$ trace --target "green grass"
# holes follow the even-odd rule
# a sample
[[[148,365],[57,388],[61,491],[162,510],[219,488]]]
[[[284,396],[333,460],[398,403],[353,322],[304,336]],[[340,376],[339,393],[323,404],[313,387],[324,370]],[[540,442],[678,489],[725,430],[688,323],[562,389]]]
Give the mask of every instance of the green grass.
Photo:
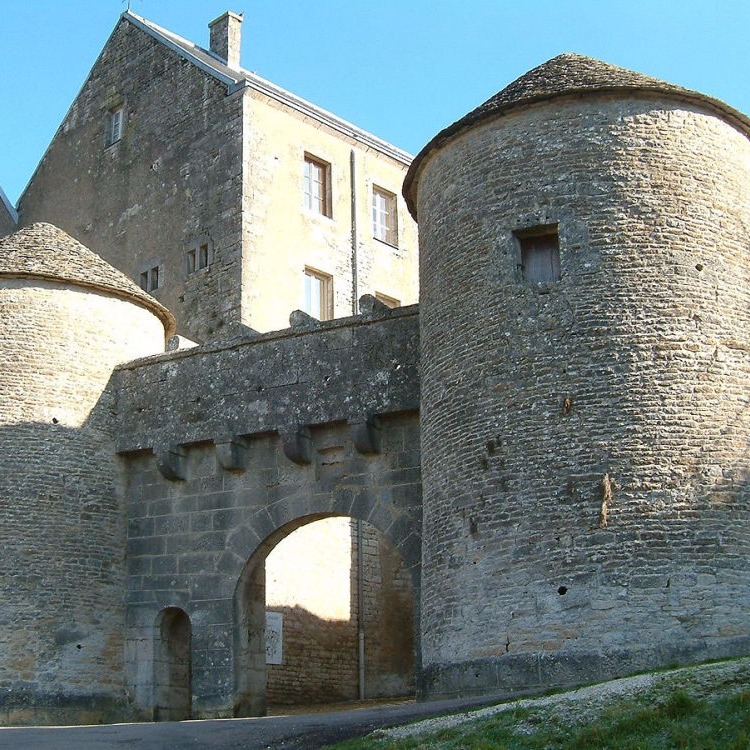
[[[750,667],[744,661],[744,667],[731,674],[717,673],[716,681],[707,680],[704,673],[697,680],[689,670],[680,670],[673,679],[668,674],[659,683],[640,694],[608,699],[608,703],[586,708],[582,713],[571,702],[541,707],[515,708],[498,713],[489,718],[468,722],[430,734],[423,734],[400,740],[379,739],[376,735],[335,745],[336,750],[612,750],[750,750]]]

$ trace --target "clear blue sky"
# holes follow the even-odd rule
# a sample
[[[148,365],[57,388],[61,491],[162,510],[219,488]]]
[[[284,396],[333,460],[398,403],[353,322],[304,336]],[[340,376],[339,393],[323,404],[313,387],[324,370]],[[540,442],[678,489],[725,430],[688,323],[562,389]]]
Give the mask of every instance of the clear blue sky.
[[[201,45],[207,46],[207,22],[229,9],[244,13],[242,65],[246,68],[415,154],[433,135],[529,69],[562,52],[579,52],[710,94],[743,111],[750,112],[749,54],[750,0],[404,0],[131,0],[133,11]],[[126,5],[120,0],[3,0],[0,34],[0,103],[0,184],[15,203]]]

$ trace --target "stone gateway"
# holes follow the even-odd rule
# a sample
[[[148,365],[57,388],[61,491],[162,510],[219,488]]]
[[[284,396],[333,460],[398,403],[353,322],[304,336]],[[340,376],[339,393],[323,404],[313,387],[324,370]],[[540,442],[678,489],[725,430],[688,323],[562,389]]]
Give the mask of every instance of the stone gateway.
[[[272,679],[266,652],[266,559],[283,539],[310,523],[338,517],[364,524],[351,527],[352,568],[372,572],[352,577],[352,612],[370,602],[377,660],[360,662],[360,677],[390,696],[415,687],[424,698],[501,692],[511,695],[596,681],[669,665],[746,654],[750,651],[750,261],[750,121],[720,101],[588,58],[564,54],[529,72],[434,138],[411,163],[404,186],[405,204],[419,223],[420,304],[394,307],[375,288],[360,296],[358,314],[325,321],[291,308],[290,328],[260,333],[245,324],[238,245],[223,237],[206,250],[202,287],[216,296],[178,314],[199,345],[185,344],[173,312],[138,284],[146,255],[115,270],[117,217],[103,203],[88,234],[105,243],[108,262],[38,214],[54,203],[55,224],[76,223],[52,194],[63,178],[60,145],[51,151],[56,169],[41,168],[0,246],[0,618],[0,720],[8,724],[220,717],[263,714],[268,690],[292,689]],[[131,35],[164,73],[139,23],[116,32],[117,51]],[[300,611],[271,617],[283,646],[270,661],[287,658],[286,623],[301,622]],[[100,194],[120,183],[120,172],[90,172]],[[242,171],[241,160],[217,153],[217,163]],[[357,288],[355,262],[347,274],[347,300]],[[159,214],[150,214],[158,242],[166,242]],[[241,200],[224,214],[242,226]],[[395,206],[375,189],[373,207]],[[368,582],[383,578],[385,589],[372,594]],[[357,668],[332,664],[329,677]],[[117,194],[108,193],[113,212],[122,209]],[[127,128],[140,127],[126,106]],[[390,171],[395,153],[382,149]],[[240,16],[228,15],[233,34]]]

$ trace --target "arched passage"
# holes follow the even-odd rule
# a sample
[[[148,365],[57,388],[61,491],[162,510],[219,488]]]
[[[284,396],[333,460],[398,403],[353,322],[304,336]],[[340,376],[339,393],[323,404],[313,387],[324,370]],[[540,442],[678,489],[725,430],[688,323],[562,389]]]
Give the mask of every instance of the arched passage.
[[[261,715],[266,712],[269,696],[275,705],[305,704],[409,694],[414,690],[416,605],[414,567],[409,567],[396,546],[370,524],[330,513],[299,518],[271,534],[250,557],[238,584],[235,596],[235,715]],[[282,630],[283,658],[266,658],[266,610]],[[271,556],[271,575],[267,578],[266,564]],[[283,554],[281,567],[275,564],[278,552]]]
[[[153,711],[155,721],[172,721],[189,719],[191,715],[191,624],[188,615],[179,607],[168,607],[160,611],[155,621],[154,636],[154,688]]]

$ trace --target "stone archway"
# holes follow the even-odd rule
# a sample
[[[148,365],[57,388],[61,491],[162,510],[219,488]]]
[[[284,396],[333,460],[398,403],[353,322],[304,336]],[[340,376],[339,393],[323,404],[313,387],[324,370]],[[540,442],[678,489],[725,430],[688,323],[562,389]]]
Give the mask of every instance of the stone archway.
[[[153,716],[155,721],[175,721],[189,719],[191,714],[191,622],[184,610],[172,606],[161,610],[157,616],[154,629],[154,681]]]
[[[417,633],[418,575],[414,567],[409,565],[395,545],[371,525],[341,514],[325,513],[302,517],[284,525],[264,540],[250,557],[240,577],[235,594],[235,685],[234,712],[236,716],[263,715],[268,708],[267,687],[270,673],[275,699],[283,704],[328,702],[386,695],[403,695],[411,692],[418,659],[415,647]],[[352,567],[351,608],[346,619],[319,617],[301,607],[288,608],[269,606],[284,623],[284,661],[269,667],[266,662],[266,560],[278,545],[312,529],[327,525],[322,519],[350,521],[352,541],[349,563]],[[384,622],[401,629],[398,649],[383,643]],[[408,612],[381,613],[376,610],[393,602],[394,589],[401,589],[399,604],[408,603]],[[394,588],[379,579],[380,575],[393,573],[393,559],[399,559],[400,577]],[[372,578],[366,586],[357,584],[363,574],[362,561],[366,561]],[[397,669],[393,669],[393,650],[409,653]],[[298,545],[295,551],[302,551],[298,564],[306,566],[308,557]],[[372,577],[372,559],[377,561],[377,573]],[[380,589],[389,591],[385,596],[378,596]],[[404,623],[409,632],[403,637]],[[368,630],[365,650],[365,626]]]

